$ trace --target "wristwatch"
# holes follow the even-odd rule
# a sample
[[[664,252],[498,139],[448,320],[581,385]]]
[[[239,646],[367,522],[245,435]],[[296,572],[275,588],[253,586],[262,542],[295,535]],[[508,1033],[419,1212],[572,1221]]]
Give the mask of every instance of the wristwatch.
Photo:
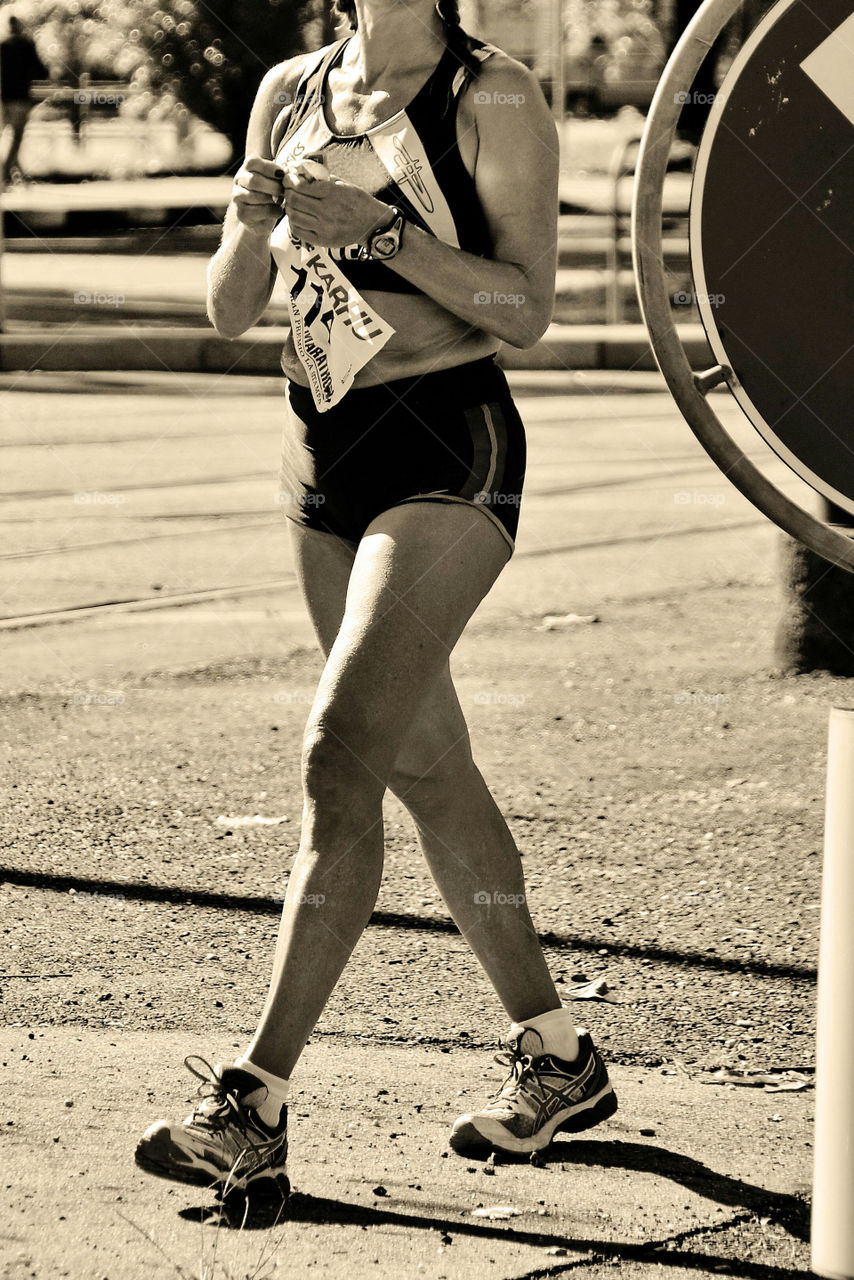
[[[371,233],[362,247],[362,256],[364,260],[379,261],[385,261],[395,257],[401,248],[406,216],[398,207],[392,207],[390,220]]]

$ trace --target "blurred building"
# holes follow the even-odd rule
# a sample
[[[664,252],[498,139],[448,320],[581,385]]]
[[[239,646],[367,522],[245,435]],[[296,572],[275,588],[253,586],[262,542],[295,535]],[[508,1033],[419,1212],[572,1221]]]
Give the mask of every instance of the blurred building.
[[[497,45],[531,67],[542,61],[550,46],[554,25],[550,0],[461,0],[460,7],[462,21],[466,29]]]
[[[466,28],[501,47],[531,68],[537,75],[549,96],[563,88],[565,104],[570,110],[611,111],[628,104],[643,107],[649,103],[664,62],[667,38],[675,20],[675,0],[586,0],[461,0],[460,11]]]

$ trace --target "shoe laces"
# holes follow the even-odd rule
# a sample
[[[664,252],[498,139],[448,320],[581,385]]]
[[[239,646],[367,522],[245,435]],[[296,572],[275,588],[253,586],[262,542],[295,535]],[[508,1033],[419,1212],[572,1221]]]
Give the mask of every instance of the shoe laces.
[[[251,1121],[249,1113],[237,1094],[227,1088],[220,1073],[200,1055],[189,1055],[184,1060],[185,1067],[201,1082],[197,1090],[199,1101],[194,1108],[191,1119],[193,1123],[215,1130],[222,1129],[233,1122],[246,1139],[250,1140],[249,1128]],[[204,1070],[199,1070],[193,1063],[200,1063]]]
[[[530,1052],[522,1052],[521,1045],[525,1035],[537,1035],[542,1048],[542,1038],[537,1031],[529,1028],[501,1046],[503,1051],[495,1055],[494,1061],[508,1069],[508,1073],[498,1091],[489,1104],[490,1109],[502,1103],[506,1105],[510,1100],[526,1090],[542,1100],[544,1093],[536,1063],[537,1059]]]

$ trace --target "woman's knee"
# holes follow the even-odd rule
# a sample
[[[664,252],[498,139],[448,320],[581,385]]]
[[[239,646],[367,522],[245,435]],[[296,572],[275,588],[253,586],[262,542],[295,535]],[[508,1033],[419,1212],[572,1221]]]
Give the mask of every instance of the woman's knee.
[[[428,821],[431,814],[438,811],[447,811],[451,798],[466,791],[468,783],[478,772],[472,757],[467,735],[457,742],[451,741],[403,753],[397,761],[389,781],[389,787],[415,817],[422,816]]]
[[[333,715],[311,722],[305,732],[302,757],[302,779],[305,798],[310,806],[340,809],[344,807],[351,812],[380,807],[385,787],[373,758],[375,754],[369,731],[360,731],[354,722],[345,723],[340,716]]]

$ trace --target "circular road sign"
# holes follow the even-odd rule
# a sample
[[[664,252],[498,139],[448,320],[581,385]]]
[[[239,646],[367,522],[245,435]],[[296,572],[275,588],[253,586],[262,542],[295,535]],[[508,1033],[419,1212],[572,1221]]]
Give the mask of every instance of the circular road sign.
[[[716,359],[726,368],[730,389],[757,430],[797,474],[826,498],[854,516],[854,95],[854,2],[850,0],[781,0],[768,11],[742,47],[714,101],[697,157],[690,212],[691,265],[699,311]]]

